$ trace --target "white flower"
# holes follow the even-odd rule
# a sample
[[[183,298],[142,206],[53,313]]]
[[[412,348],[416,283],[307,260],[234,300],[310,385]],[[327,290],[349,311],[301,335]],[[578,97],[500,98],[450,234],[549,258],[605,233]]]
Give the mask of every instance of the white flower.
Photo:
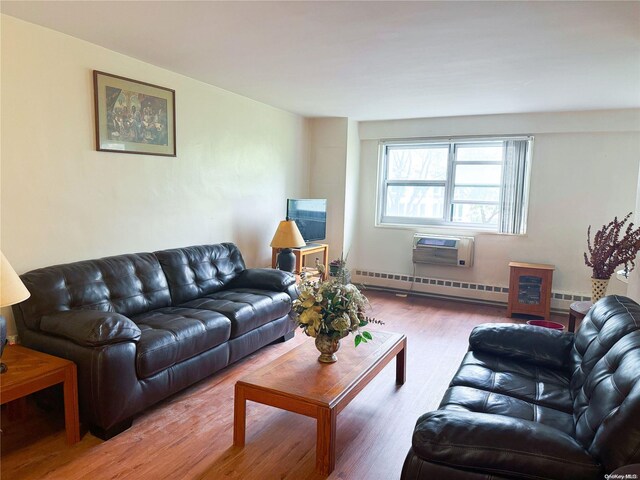
[[[348,331],[350,328],[351,324],[350,320],[348,316],[344,314],[342,314],[342,315],[338,317],[331,323],[331,327],[337,331],[342,332]]]

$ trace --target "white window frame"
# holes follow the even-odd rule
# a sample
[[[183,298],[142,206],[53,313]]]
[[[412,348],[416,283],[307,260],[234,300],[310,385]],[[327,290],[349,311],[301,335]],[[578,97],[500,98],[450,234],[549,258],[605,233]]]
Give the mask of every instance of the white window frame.
[[[505,190],[504,178],[505,168],[505,160],[504,155],[501,162],[493,161],[463,161],[457,160],[456,155],[457,148],[462,145],[466,146],[485,145],[492,143],[501,143],[511,140],[527,141],[527,150],[525,163],[526,171],[524,178],[525,203],[520,214],[523,224],[522,231],[517,233],[525,233],[528,204],[528,193],[533,141],[533,136],[527,135],[513,136],[462,137],[388,140],[381,141],[379,145],[378,179],[376,213],[376,226],[387,227],[441,227],[455,229],[493,232],[500,233],[501,217],[495,226],[476,223],[465,223],[452,221],[454,204],[478,204],[498,205],[500,209],[500,217],[503,213],[503,194]],[[448,145],[449,150],[446,180],[389,180],[387,176],[388,170],[387,166],[388,150],[394,148],[409,148],[440,147]],[[386,201],[387,187],[394,186],[445,186],[445,193],[443,213],[442,218],[427,218],[384,216]],[[500,188],[500,197],[498,201],[468,201],[454,200],[455,172],[455,165],[501,165],[501,176],[500,185],[478,185],[483,187],[492,186]]]

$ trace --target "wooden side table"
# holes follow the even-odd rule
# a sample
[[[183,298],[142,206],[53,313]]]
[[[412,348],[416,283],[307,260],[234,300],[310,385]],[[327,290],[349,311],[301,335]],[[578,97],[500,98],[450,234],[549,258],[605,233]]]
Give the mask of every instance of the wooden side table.
[[[0,404],[10,402],[59,383],[63,383],[65,416],[66,439],[68,444],[74,444],[80,440],[77,382],[77,371],[76,366],[73,362],[24,347],[20,345],[10,345],[5,348],[2,359],[9,369],[0,378]]]
[[[298,275],[300,274],[304,267],[305,257],[313,254],[322,253],[323,262],[327,276],[329,271],[328,258],[328,244],[311,244],[311,245],[299,248],[293,248],[292,250],[296,259],[296,264],[294,273]],[[276,259],[280,249],[272,248],[272,268],[276,268]]]
[[[549,320],[550,314],[551,291],[553,272],[555,268],[553,265],[525,263],[519,262],[510,262],[510,280],[507,314],[510,318],[513,313],[517,313],[533,315],[543,317],[544,320]]]
[[[571,332],[575,332],[576,321],[584,319],[584,318],[590,309],[593,305],[593,302],[589,301],[578,301],[580,302],[575,302],[570,305],[568,331]]]

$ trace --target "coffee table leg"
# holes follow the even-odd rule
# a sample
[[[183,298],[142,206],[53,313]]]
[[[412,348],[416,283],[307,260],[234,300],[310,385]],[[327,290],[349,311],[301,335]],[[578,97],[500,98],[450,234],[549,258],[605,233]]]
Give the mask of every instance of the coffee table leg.
[[[316,463],[316,468],[322,475],[328,475],[335,469],[336,429],[336,414],[334,409],[318,407],[317,428]]]
[[[77,443],[80,439],[78,404],[77,377],[77,369],[75,364],[70,364],[65,370],[65,379],[63,384],[64,398],[65,420],[66,438],[69,445]]]
[[[246,399],[244,389],[241,385],[235,384],[234,407],[234,420],[233,441],[233,445],[241,447],[245,445],[246,414]]]
[[[396,384],[401,385],[405,383],[406,379],[406,341],[405,339],[402,350],[397,354],[396,359]]]

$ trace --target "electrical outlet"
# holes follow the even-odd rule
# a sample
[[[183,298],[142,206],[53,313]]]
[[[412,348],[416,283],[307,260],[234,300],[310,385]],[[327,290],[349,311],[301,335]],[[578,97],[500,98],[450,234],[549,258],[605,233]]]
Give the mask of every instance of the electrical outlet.
[[[17,344],[18,342],[18,336],[17,334],[15,335],[11,335],[7,336],[8,343],[11,345]]]

